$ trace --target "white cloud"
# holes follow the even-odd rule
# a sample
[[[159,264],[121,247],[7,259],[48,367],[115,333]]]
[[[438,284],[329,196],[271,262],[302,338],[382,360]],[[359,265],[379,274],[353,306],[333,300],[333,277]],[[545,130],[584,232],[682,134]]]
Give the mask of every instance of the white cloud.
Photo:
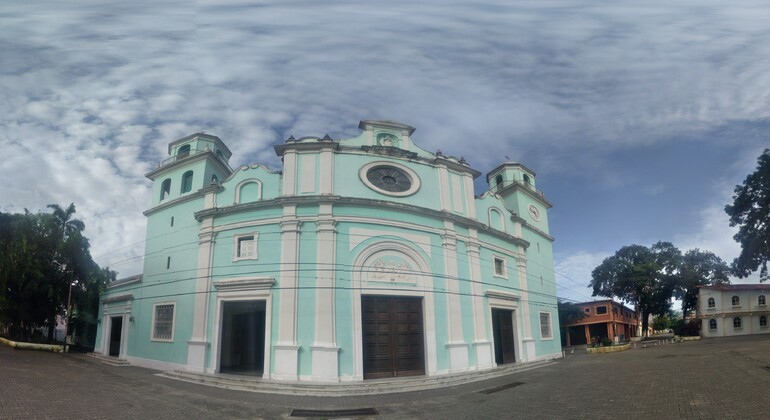
[[[545,172],[599,172],[611,150],[689,137],[737,121],[766,121],[770,116],[770,74],[766,70],[770,36],[766,29],[767,4],[757,1],[733,2],[729,8],[715,1],[598,4],[594,2],[514,3],[505,1],[424,3],[392,1],[378,5],[356,2],[138,1],[123,3],[84,0],[65,2],[15,2],[5,6],[0,38],[3,61],[0,77],[0,145],[8,152],[0,173],[6,181],[0,188],[4,211],[45,208],[45,204],[75,202],[86,225],[96,254],[141,255],[141,244],[113,254],[126,243],[140,242],[144,235],[142,210],[149,204],[149,183],[142,175],[165,157],[167,142],[201,130],[220,136],[234,152],[233,166],[258,160],[277,166],[270,146],[288,136],[331,134],[335,138],[354,136],[358,119],[392,119],[417,126],[415,141],[428,149],[464,157],[480,169],[493,167],[505,154]]]

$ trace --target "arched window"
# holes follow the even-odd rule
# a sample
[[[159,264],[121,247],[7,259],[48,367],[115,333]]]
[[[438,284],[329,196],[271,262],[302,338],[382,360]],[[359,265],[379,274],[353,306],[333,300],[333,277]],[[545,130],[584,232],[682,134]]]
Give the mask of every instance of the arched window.
[[[495,185],[496,189],[498,189],[502,186],[503,182],[503,178],[502,174],[500,174],[495,177]]]
[[[180,159],[189,156],[190,152],[190,145],[184,145],[179,148],[177,152],[177,159]]]
[[[188,171],[186,172],[185,172],[182,178],[181,193],[183,194],[191,191],[192,189],[193,175],[193,171]]]
[[[715,302],[714,298],[711,298],[711,296],[708,300],[708,308],[714,308],[715,306]]]
[[[161,201],[169,197],[171,188],[171,179],[165,179],[162,183],[161,187],[160,198]]]
[[[734,329],[738,329],[742,328],[742,320],[740,317],[736,317],[733,319],[733,323]]]
[[[732,306],[739,306],[740,304],[740,299],[736,294],[734,297],[733,295],[731,302],[732,302]]]
[[[766,299],[765,295],[761,295],[759,296],[758,297],[758,305],[765,306],[766,304]]]
[[[224,156],[222,152],[220,152],[222,151],[217,149],[215,153],[216,156],[221,159],[224,160]]]
[[[219,181],[218,178],[216,174],[213,174],[211,178],[211,183],[209,184],[216,185],[220,182]]]
[[[489,208],[489,226],[493,228],[501,231],[505,231],[505,226],[504,219],[502,214],[499,210],[494,208]]]
[[[759,323],[760,327],[765,327],[765,329],[768,325],[767,320],[767,316],[763,315],[759,317]]]
[[[261,199],[261,193],[262,185],[260,181],[256,179],[249,179],[243,181],[236,186],[236,190],[235,203],[246,203],[253,202],[257,201]]]
[[[717,322],[715,319],[711,319],[710,321],[709,319],[709,330],[716,330],[717,328]]]
[[[526,184],[531,185],[531,180],[528,174],[523,174],[523,179]]]

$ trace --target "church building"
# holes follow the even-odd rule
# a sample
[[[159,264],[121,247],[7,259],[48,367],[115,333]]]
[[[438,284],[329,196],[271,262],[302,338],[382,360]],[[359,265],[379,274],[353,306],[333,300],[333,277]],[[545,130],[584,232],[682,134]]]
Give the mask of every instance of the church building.
[[[552,247],[547,211],[552,205],[536,186],[535,172],[518,162],[503,162],[486,175],[487,191],[474,192],[474,180],[481,175],[463,159],[421,149],[412,139],[415,128],[397,122],[368,120],[359,122],[360,134],[350,139],[291,137],[274,147],[283,164],[279,171],[257,164],[230,167],[231,152],[219,137],[199,132],[169,143],[168,158],[146,175],[153,183],[152,200],[147,211],[147,231],[143,274],[111,283],[102,299],[95,351],[139,366],[213,374],[237,373],[284,381],[338,382],[418,375],[433,376],[490,369],[507,363],[524,364],[561,356]]]

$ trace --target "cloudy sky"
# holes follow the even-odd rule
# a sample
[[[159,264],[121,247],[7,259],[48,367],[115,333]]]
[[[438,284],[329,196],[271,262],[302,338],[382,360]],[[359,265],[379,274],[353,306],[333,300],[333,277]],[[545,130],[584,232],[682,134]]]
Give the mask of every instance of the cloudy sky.
[[[330,134],[334,138],[354,137],[360,119],[390,119],[418,127],[412,139],[425,148],[463,157],[485,174],[507,156],[536,170],[538,186],[555,205],[550,213],[560,296],[590,301],[590,270],[622,246],[668,240],[684,250],[696,247],[713,251],[729,262],[740,250],[723,210],[735,186],[754,170],[759,153],[770,144],[770,5],[765,1],[472,1],[165,1],[23,1],[0,5],[0,146],[4,151],[0,169],[0,212],[43,211],[48,203],[76,204],[97,261],[126,276],[140,273],[146,225],[142,213],[150,204],[150,182],[143,175],[165,157],[167,142],[201,130],[220,136],[234,153],[233,165],[256,162],[279,168],[272,146],[289,136]],[[479,194],[485,186],[482,175],[476,184]]]

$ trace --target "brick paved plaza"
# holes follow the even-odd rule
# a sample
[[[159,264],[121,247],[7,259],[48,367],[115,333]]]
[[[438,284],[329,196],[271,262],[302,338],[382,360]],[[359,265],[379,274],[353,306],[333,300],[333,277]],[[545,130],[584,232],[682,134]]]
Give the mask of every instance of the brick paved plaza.
[[[333,409],[373,407],[381,414],[375,418],[448,418],[455,419],[488,418],[694,418],[762,419],[770,417],[770,337],[755,336],[661,345],[619,353],[589,355],[575,354],[548,366],[486,381],[444,389],[389,395],[334,398],[288,396],[226,390],[156,377],[156,371],[134,367],[117,367],[103,364],[86,355],[26,351],[0,346],[0,419],[50,419],[103,418],[115,419],[288,418],[293,409]],[[507,389],[491,393],[479,392],[506,385]]]

